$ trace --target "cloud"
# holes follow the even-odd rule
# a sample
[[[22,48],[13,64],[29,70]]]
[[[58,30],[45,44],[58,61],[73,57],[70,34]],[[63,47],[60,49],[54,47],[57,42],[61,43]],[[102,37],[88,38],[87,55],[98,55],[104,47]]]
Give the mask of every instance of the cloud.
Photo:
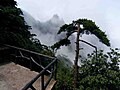
[[[46,21],[50,19],[55,13],[57,14],[64,19],[66,23],[70,22],[75,19],[83,17],[87,17],[87,18],[95,16],[96,14],[100,12],[99,8],[101,1],[102,0],[92,0],[91,2],[88,0],[73,0],[75,1],[69,0],[43,0],[45,1],[41,0],[23,0],[25,1],[19,0],[15,0],[17,1],[19,6],[26,11],[28,11],[33,17],[42,21]]]
[[[62,37],[64,37],[64,33],[62,36],[57,36],[56,32],[62,24],[63,20],[64,20],[64,23],[70,23],[74,20],[78,19],[79,18],[85,18],[90,19],[96,22],[96,23],[100,28],[101,30],[105,31],[109,38],[112,45],[112,47],[116,47],[120,48],[120,36],[119,38],[120,29],[119,25],[120,21],[120,14],[119,10],[120,6],[120,1],[118,0],[91,0],[93,1],[87,0],[16,0],[18,3],[18,7],[19,7],[28,12],[36,19],[26,17],[26,19],[31,26],[32,24],[33,29],[31,32],[35,33],[39,36],[36,37],[40,38],[42,43],[50,45],[57,41],[58,40]],[[71,59],[74,60],[74,56],[73,55],[75,54],[74,47],[74,37],[71,37],[72,41],[72,46],[69,46],[69,49],[64,47],[59,51],[58,52],[62,54],[63,53],[67,54],[68,52]],[[106,49],[106,47],[105,46],[101,47],[102,44],[98,42],[100,41],[93,36],[91,36],[91,38],[88,36],[83,36],[82,38],[98,46],[99,49]],[[61,20],[59,17],[58,22],[55,18],[52,18],[54,14],[56,14],[62,18]],[[84,45],[81,46],[84,47],[84,51],[87,51],[87,49],[92,49],[89,47],[85,48],[87,47]],[[70,51],[71,49],[73,53],[69,53]],[[79,52],[84,54],[81,49],[81,52]],[[60,24],[59,21],[59,20],[62,21]],[[56,17],[57,19],[57,16]],[[93,42],[94,41],[96,42]]]
[[[57,14],[53,15],[53,17],[49,20],[45,22],[42,22],[34,19],[31,15],[24,11],[23,12],[25,20],[29,26],[30,25],[32,28],[31,33],[32,33],[36,34],[38,39],[39,39],[42,44],[47,44],[45,45],[49,46],[53,45],[56,42],[65,37],[65,33],[63,33],[60,35],[57,34],[58,31],[63,24],[65,24],[63,20],[63,19],[60,18]],[[71,43],[72,44],[67,47],[64,46],[59,49],[57,55],[59,54],[68,56],[69,59],[73,62],[75,55],[75,37],[76,39],[75,35],[71,35],[73,36],[70,36]],[[94,46],[95,44],[98,48],[99,49],[103,49],[106,47],[101,43],[100,43],[98,39],[93,35],[84,35],[80,38],[83,39],[93,44]],[[86,57],[87,54],[92,52],[94,49],[95,51],[95,49],[81,42],[80,43],[80,48],[83,48],[83,50],[80,50],[80,55],[83,55],[81,56]]]
[[[64,22],[63,20],[59,18],[59,16],[55,14],[51,19],[45,22],[41,22],[34,19],[31,15],[24,11],[23,12],[25,20],[29,26],[30,25],[32,28],[31,33],[32,33],[36,34],[38,39],[39,39],[41,43],[46,45],[49,46],[53,45],[54,43],[65,37],[65,33],[64,33],[61,35],[57,35],[57,33],[59,29],[64,23]],[[67,49],[67,47],[63,47],[59,50],[58,51],[57,55],[59,54],[63,55],[63,54],[67,56],[68,56],[68,58],[72,61],[74,58],[74,54],[73,49],[74,45],[72,43],[71,48],[70,50],[70,45]],[[74,40],[74,36],[70,38],[72,39],[70,40]]]
[[[25,20],[27,23],[27,24],[31,26],[32,28],[31,32],[36,34],[38,39],[40,39],[41,43],[48,45],[48,46],[53,44],[60,39],[65,36],[65,34],[59,35],[57,35],[57,33],[59,29],[64,23],[64,21],[63,20],[59,18],[59,16],[55,14],[51,19],[45,22],[41,22],[37,20],[34,19],[31,15],[24,11],[23,12]]]

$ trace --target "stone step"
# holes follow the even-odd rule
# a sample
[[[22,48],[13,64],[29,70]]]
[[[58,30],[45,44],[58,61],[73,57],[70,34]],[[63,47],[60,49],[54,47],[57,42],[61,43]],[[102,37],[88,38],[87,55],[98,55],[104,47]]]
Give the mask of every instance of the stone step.
[[[0,66],[0,90],[21,90],[22,86],[23,87],[30,81],[39,73],[32,71],[31,71],[27,68],[24,67],[17,64],[12,63],[8,63],[10,64],[7,64]],[[33,86],[35,86],[36,90],[40,90],[40,84],[41,86],[40,82],[40,79],[38,79],[34,84]],[[48,86],[46,90],[51,90],[54,85],[56,82],[55,80],[52,80]],[[45,76],[45,81],[50,77],[46,76]],[[30,90],[32,89],[27,89]]]

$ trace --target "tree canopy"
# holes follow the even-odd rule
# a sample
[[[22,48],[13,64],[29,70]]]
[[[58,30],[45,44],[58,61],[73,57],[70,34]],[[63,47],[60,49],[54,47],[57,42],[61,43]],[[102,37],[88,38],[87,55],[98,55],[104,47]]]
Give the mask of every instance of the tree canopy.
[[[54,55],[51,50],[44,45],[41,45],[40,41],[36,38],[34,38],[35,34],[31,34],[30,31],[31,27],[25,22],[23,14],[20,8],[17,7],[17,2],[14,0],[0,0],[0,43],[3,44],[7,44],[15,46],[24,48],[35,51],[45,54],[53,56]]]
[[[96,36],[100,41],[101,42],[106,45],[109,46],[110,46],[109,39],[108,40],[106,33],[101,30],[100,30],[98,26],[96,26],[95,22],[91,21],[93,20],[81,19],[77,19],[79,20],[74,21],[70,24],[66,24],[62,26],[58,32],[59,35],[60,33],[64,32],[66,33],[66,37],[57,42],[52,46],[50,47],[54,50],[56,50],[60,48],[60,46],[64,46],[64,45],[66,46],[70,44],[71,43],[69,39],[69,38],[73,33],[77,32],[76,36],[76,40],[75,44],[76,42],[75,54],[76,52],[75,56],[74,65],[73,64],[74,72],[74,90],[78,87],[78,72],[79,74],[78,70],[78,66],[79,50],[80,50],[79,45],[80,39],[80,35],[85,34],[90,35],[88,34],[92,34]]]
[[[26,44],[27,43],[29,42],[30,44],[30,39],[32,35],[28,29],[30,29],[30,28],[26,23],[24,20],[23,16],[22,15],[22,11],[18,8],[16,6],[16,2],[13,0],[0,0],[1,4],[0,2],[0,43],[10,44],[12,45],[24,47]]]
[[[79,72],[79,77],[80,81],[79,79],[80,88],[83,90],[119,90],[120,88],[120,69],[119,65],[120,61],[120,54],[118,49],[111,49],[111,51],[105,54],[104,55],[103,50],[98,51],[98,58],[96,59],[95,53],[89,54],[87,59],[82,61],[82,64],[79,70],[80,74]]]
[[[109,46],[110,46],[109,38],[108,40],[106,33],[101,30],[100,29],[96,24],[94,24],[96,23],[91,20],[83,19],[79,19],[75,21],[74,21],[70,24],[66,24],[62,26],[58,32],[59,35],[60,33],[65,32],[66,33],[66,37],[63,39],[62,39],[54,44],[52,47],[54,49],[59,49],[60,47],[61,46],[66,45],[66,47],[69,43],[70,44],[69,36],[75,32],[77,32],[77,23],[78,23],[84,27],[82,28],[80,28],[80,34],[88,34],[86,35],[92,34],[96,36],[100,41],[101,42],[106,45]]]

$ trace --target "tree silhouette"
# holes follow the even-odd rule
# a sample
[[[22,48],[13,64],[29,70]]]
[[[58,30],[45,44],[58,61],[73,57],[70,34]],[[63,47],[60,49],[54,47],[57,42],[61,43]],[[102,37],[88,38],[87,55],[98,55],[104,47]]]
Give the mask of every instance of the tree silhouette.
[[[29,43],[31,43],[30,39],[32,36],[32,35],[29,30],[30,29],[30,25],[29,27],[24,20],[23,14],[21,10],[19,9],[21,8],[17,8],[16,5],[17,5],[16,1],[12,0],[0,0],[0,43],[4,43],[17,46],[23,47],[27,46],[27,43],[31,44]]]
[[[76,54],[74,62],[74,67],[73,65],[74,71],[74,88],[77,88],[78,78],[78,66],[79,50],[79,43],[80,39],[79,37],[81,33],[81,35],[85,34],[89,35],[90,34],[94,34],[100,41],[101,42],[106,45],[109,46],[110,46],[109,39],[108,39],[106,34],[104,33],[106,32],[101,31],[98,26],[96,26],[95,22],[91,21],[93,20],[81,19],[77,19],[79,20],[74,21],[70,24],[66,24],[62,26],[58,32],[58,34],[61,34],[62,32],[66,32],[66,37],[63,39],[62,39],[54,44],[53,46],[50,46],[54,49],[52,50],[56,50],[60,48],[60,47],[65,45],[66,46],[72,43],[70,42],[69,38],[73,33],[77,32],[76,43],[75,41],[76,45]]]

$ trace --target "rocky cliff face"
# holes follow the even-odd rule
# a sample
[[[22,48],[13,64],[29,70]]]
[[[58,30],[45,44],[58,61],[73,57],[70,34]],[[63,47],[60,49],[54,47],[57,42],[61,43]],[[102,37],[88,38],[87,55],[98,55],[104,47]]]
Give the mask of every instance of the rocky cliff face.
[[[62,37],[64,36],[62,35],[63,36],[58,36],[57,33],[59,29],[64,23],[64,21],[63,20],[59,18],[59,16],[55,14],[51,19],[45,22],[43,22],[36,20],[30,15],[26,12],[24,11],[23,10],[24,17],[28,25],[30,25],[32,28],[31,33],[33,33],[37,35],[37,37],[41,42],[42,43],[48,45],[48,46],[53,44],[54,43]]]

